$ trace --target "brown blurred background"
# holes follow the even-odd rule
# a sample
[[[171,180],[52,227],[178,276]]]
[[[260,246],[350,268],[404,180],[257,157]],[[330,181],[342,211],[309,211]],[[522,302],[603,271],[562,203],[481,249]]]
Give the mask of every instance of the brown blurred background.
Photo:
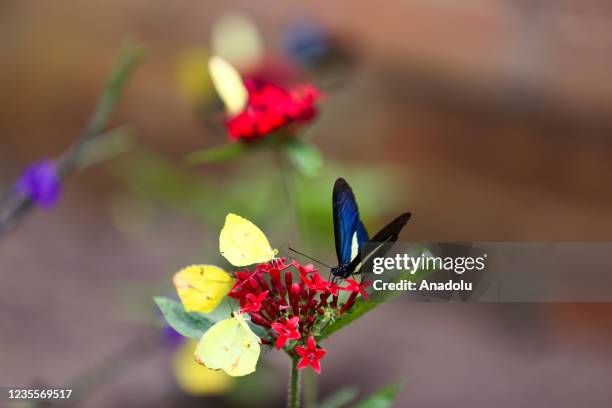
[[[612,240],[612,184],[607,180],[612,171],[612,10],[606,2],[552,1],[479,1],[463,3],[448,1],[223,2],[195,1],[3,1],[0,5],[0,185],[6,190],[24,165],[36,158],[59,154],[79,133],[90,114],[122,40],[129,35],[147,43],[147,57],[129,85],[112,122],[130,124],[140,143],[174,160],[192,150],[222,142],[201,121],[177,91],[175,65],[177,56],[186,46],[208,44],[211,24],[225,12],[238,10],[251,16],[260,28],[267,46],[277,47],[282,33],[302,18],[317,20],[355,56],[340,85],[326,91],[321,115],[310,135],[328,160],[355,166],[391,166],[401,183],[394,192],[393,208],[385,208],[383,219],[402,207],[415,214],[402,239],[415,241],[524,240]],[[138,241],[129,240],[112,219],[115,197],[132,196],[110,163],[71,178],[60,206],[52,212],[36,212],[0,244],[0,385],[19,386],[38,383],[64,385],[136,339],[155,335],[144,321],[152,294],[168,291],[171,273],[214,248],[215,228],[194,224],[188,215],[155,209],[155,221]],[[329,352],[320,381],[322,396],[345,384],[356,384],[365,393],[404,376],[408,382],[398,406],[436,407],[444,404],[462,406],[610,407],[612,308],[602,304],[500,305],[399,303],[380,308],[325,344]],[[168,356],[161,351],[127,367],[80,402],[78,406],[216,406],[217,400],[203,402],[180,395],[168,369]],[[268,356],[280,382],[270,388],[273,404],[281,405],[286,362],[277,352]],[[154,210],[136,206],[135,215]]]

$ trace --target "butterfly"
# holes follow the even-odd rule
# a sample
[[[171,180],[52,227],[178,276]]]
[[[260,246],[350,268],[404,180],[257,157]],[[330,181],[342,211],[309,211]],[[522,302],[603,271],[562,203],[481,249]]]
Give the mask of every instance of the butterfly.
[[[355,273],[359,273],[362,264],[372,257],[377,256],[382,256],[389,250],[392,243],[396,242],[402,229],[411,217],[411,213],[407,212],[402,214],[392,221],[371,238],[368,237],[368,233],[359,217],[359,210],[352,190],[348,183],[342,178],[338,178],[334,184],[332,200],[333,204],[333,214],[335,245],[338,262],[338,266],[332,268],[331,272],[334,277],[346,278]],[[370,242],[374,245],[368,245],[366,254],[359,253],[362,245]]]
[[[175,274],[173,278],[173,283],[184,307],[187,312],[200,312],[207,313],[213,311],[230,291],[234,283],[234,279],[226,272],[221,268],[211,265],[193,265],[184,268]]]
[[[255,225],[250,221],[237,215],[231,213],[226,216],[225,223],[220,233],[219,242],[220,253],[227,259],[230,264],[240,267],[260,263],[267,262],[273,259],[277,253],[277,250],[272,248],[265,234]]]
[[[195,360],[213,370],[222,370],[229,375],[234,377],[247,375],[255,371],[260,352],[260,339],[250,328],[242,314],[233,314],[231,318],[219,321],[204,333],[195,350]]]
[[[229,63],[220,57],[214,56],[209,61],[209,70],[213,84],[225,106],[228,114],[235,115],[241,112],[247,104],[248,100],[248,92],[238,71]]]

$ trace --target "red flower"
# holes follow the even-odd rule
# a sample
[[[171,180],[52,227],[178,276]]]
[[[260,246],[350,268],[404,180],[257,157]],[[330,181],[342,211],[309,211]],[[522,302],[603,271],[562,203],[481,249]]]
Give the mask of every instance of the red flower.
[[[260,270],[257,269],[252,272],[244,271],[246,272],[236,272],[235,275],[237,279],[237,283],[234,288],[242,287],[246,283],[248,283],[252,289],[257,290],[259,287],[259,277],[261,274]]]
[[[276,341],[276,345],[277,349],[281,349],[286,344],[287,340],[296,340],[300,339],[300,334],[298,328],[299,321],[299,317],[295,316],[287,321],[286,323],[282,323],[276,322],[271,325],[272,329],[279,334]]]
[[[318,270],[313,264],[309,264],[304,266],[298,263],[297,261],[293,260],[292,263],[295,268],[302,274],[303,273],[308,274],[313,272],[317,272]]]
[[[302,369],[310,365],[314,371],[319,374],[321,372],[320,361],[326,354],[326,350],[321,348],[317,348],[316,342],[311,335],[306,342],[306,348],[301,346],[296,346],[295,349],[296,352],[301,358],[297,366],[298,369]]]
[[[323,279],[317,272],[313,272],[310,279],[307,275],[307,273],[300,271],[301,278],[303,282],[309,289],[317,291],[324,292],[328,290],[329,286],[329,282]]]
[[[288,90],[269,82],[251,79],[243,81],[249,94],[247,104],[242,112],[228,118],[226,122],[230,139],[235,140],[241,139],[250,140],[261,138],[282,127],[292,124],[307,123],[316,116],[315,102],[320,98],[320,94],[314,86],[302,85]]]
[[[262,302],[269,292],[269,289],[263,292],[256,296],[250,293],[246,295],[246,300],[245,305],[241,308],[241,312],[259,312],[262,306]]]
[[[341,288],[343,290],[361,294],[365,299],[368,299],[369,297],[368,293],[364,290],[370,285],[371,282],[365,282],[360,284],[360,283],[353,279],[348,278],[344,280],[348,283],[348,286]]]
[[[345,289],[336,284],[332,282],[329,282],[329,284],[327,290],[328,293],[334,296],[337,296],[339,290],[343,290]]]

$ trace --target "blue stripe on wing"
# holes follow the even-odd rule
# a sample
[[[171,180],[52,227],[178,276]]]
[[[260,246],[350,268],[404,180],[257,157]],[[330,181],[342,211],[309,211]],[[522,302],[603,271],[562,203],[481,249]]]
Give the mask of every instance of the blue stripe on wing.
[[[367,231],[361,221],[360,220],[357,229],[357,238],[360,248],[363,243],[368,242],[369,239]]]
[[[336,252],[339,264],[343,265],[351,263],[352,242],[355,232],[357,232],[357,238],[360,245],[368,239],[366,231],[359,218],[359,212],[352,189],[344,179],[339,178],[334,185],[333,198],[334,234],[335,234]]]

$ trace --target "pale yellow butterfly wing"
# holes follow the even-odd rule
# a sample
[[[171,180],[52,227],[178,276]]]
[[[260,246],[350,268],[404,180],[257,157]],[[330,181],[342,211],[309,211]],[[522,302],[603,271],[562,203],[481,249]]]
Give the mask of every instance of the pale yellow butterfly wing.
[[[249,17],[243,14],[233,13],[228,13],[217,19],[211,30],[211,42],[213,52],[239,69],[247,69],[252,68],[260,62],[264,53],[264,47],[262,38],[256,25]]]
[[[223,372],[212,370],[196,362],[193,358],[197,342],[188,338],[180,347],[173,356],[173,370],[176,381],[180,388],[188,394],[200,396],[209,395],[219,395],[225,393],[232,385],[232,378]]]
[[[202,337],[195,350],[195,360],[211,369],[218,370],[222,370],[229,375],[234,377],[248,375],[256,370],[256,366],[260,353],[260,340],[251,330],[241,316],[223,320],[212,326]]]
[[[351,261],[356,258],[359,253],[360,247],[359,249],[359,244],[357,236],[357,232],[354,232],[352,239],[351,248],[351,258],[350,256]]]
[[[235,68],[222,58],[216,56],[209,59],[209,71],[214,87],[225,105],[227,112],[231,115],[235,115],[243,111],[248,101],[248,92],[239,73]]]
[[[183,305],[186,311],[191,312],[200,312],[207,313],[213,311],[230,291],[233,286],[234,282],[233,278],[221,268],[211,265],[193,265],[185,268],[175,274],[173,278],[173,282]]]
[[[220,252],[232,265],[240,267],[269,261],[274,258],[276,252],[270,245],[269,241],[261,230],[251,222],[235,214],[228,214],[226,218],[224,226],[220,234]]]

